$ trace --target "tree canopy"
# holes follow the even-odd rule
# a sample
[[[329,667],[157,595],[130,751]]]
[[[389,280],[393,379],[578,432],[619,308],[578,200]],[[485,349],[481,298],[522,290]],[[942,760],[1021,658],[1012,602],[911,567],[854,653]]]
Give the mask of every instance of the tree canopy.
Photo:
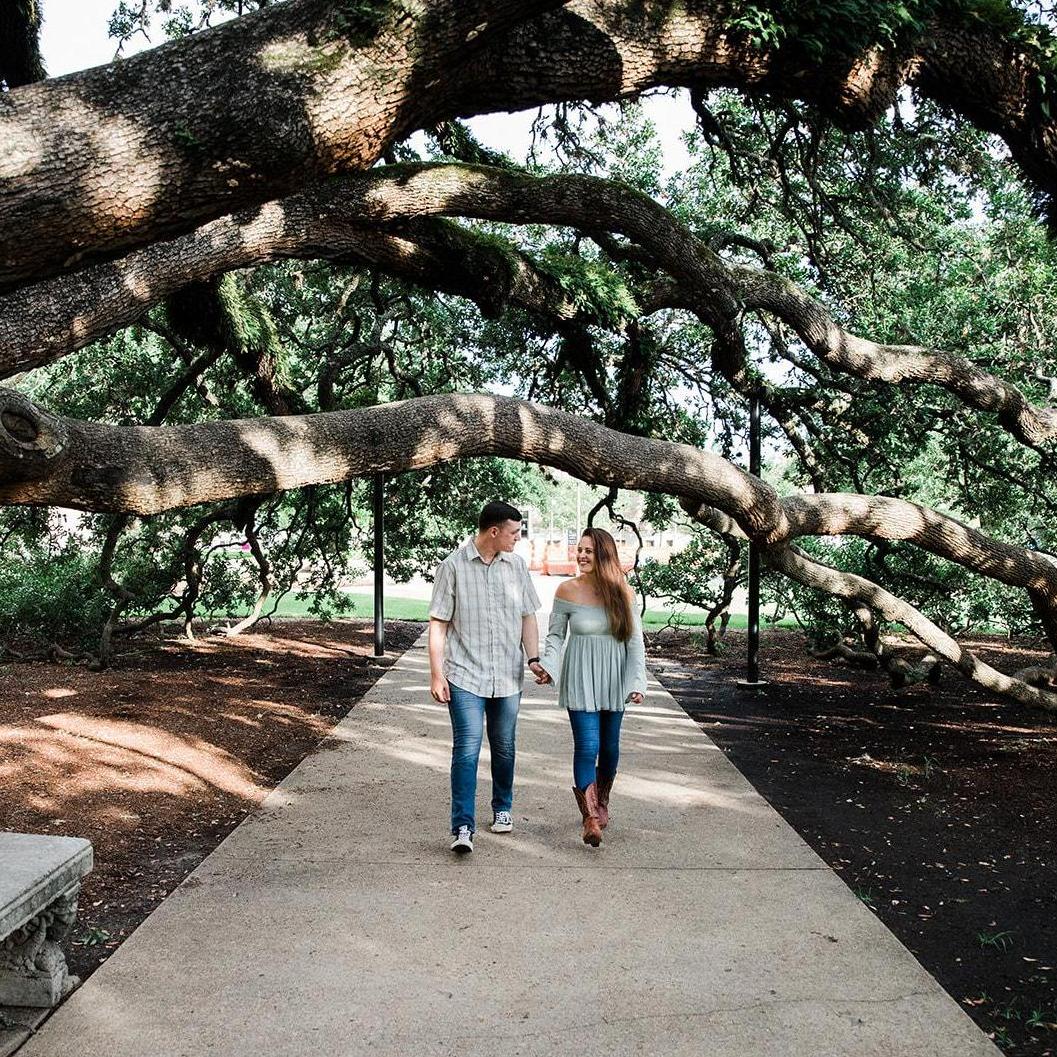
[[[559,468],[598,485],[652,491],[650,517],[690,516],[702,537],[677,569],[689,579],[722,576],[727,605],[746,538],[762,547],[776,599],[807,617],[819,641],[854,629],[898,680],[934,675],[938,661],[1028,705],[1057,707],[1053,668],[1000,674],[958,643],[963,630],[1002,627],[1057,642],[1053,451],[1057,425],[1057,264],[1048,228],[1057,167],[1051,109],[1055,65],[1048,10],[999,0],[674,3],[665,0],[292,1],[118,8],[111,30],[122,41],[161,22],[171,44],[52,81],[30,63],[39,12],[20,7],[26,49],[0,57],[0,233],[0,369],[12,386],[0,392],[0,496],[6,553],[49,571],[57,599],[86,575],[84,547],[67,546],[43,508],[80,508],[109,603],[104,637],[238,598],[258,616],[275,584],[313,583],[325,607],[365,516],[364,476],[385,469],[404,517],[395,528],[401,572],[428,567],[478,500],[492,492],[537,496],[544,480],[497,457]],[[465,122],[475,114],[538,107],[536,156],[514,159],[479,141]],[[691,119],[682,166],[671,168],[641,95],[666,91]],[[742,471],[747,401],[756,396],[767,415],[767,479]],[[886,657],[876,629],[887,621],[909,629],[935,658],[916,672]],[[218,554],[244,547],[256,577],[234,576]],[[0,603],[26,607],[16,578],[0,574]]]

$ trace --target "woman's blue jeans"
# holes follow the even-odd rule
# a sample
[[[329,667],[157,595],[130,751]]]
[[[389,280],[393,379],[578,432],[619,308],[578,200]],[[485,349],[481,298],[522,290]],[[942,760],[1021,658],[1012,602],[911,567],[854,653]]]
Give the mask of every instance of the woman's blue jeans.
[[[619,742],[623,711],[588,711],[568,710],[573,734],[574,746],[573,767],[575,787],[584,790],[598,778],[609,779],[616,775],[619,759]]]
[[[475,832],[475,809],[478,765],[484,730],[486,726],[491,756],[492,812],[510,811],[512,806],[516,727],[520,694],[504,697],[484,698],[449,683],[450,693],[449,711],[453,734],[451,773],[451,825],[453,835],[463,824]]]

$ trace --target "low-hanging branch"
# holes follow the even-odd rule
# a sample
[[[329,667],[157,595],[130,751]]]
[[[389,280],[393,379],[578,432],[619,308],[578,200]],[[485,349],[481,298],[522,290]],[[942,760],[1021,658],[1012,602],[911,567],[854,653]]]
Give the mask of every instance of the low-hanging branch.
[[[1057,693],[1050,691],[1039,673],[1053,674],[1053,667],[1032,669],[1030,673],[1018,673],[1008,676],[982,661],[912,605],[865,577],[834,568],[814,558],[787,540],[762,547],[762,557],[767,566],[808,587],[841,600],[851,607],[862,607],[893,623],[901,624],[931,652],[952,664],[963,676],[988,690],[1009,696],[1022,704],[1057,711]],[[728,513],[719,508],[682,499],[682,507],[694,520],[721,536],[744,537],[743,530]],[[823,508],[837,496],[791,497],[783,505],[802,503],[806,507],[815,498],[821,499]],[[938,554],[925,535],[914,538],[901,536]],[[872,538],[868,524],[860,524],[848,530]],[[840,499],[861,500],[881,497],[844,496]],[[1031,560],[1042,558],[1028,551]],[[937,516],[932,512],[919,508],[926,514]],[[1041,691],[1035,683],[1043,683]]]
[[[785,522],[775,490],[715,454],[681,444],[633,437],[567,413],[517,399],[478,394],[443,394],[348,411],[155,427],[119,427],[55,417],[13,390],[0,390],[0,504],[62,505],[87,510],[149,515],[202,503],[341,481],[378,472],[420,469],[458,457],[496,455],[555,466],[588,481],[694,496],[737,511],[746,531],[757,535]]]
[[[59,356],[128,321],[181,284],[218,271],[288,256],[360,257],[418,282],[500,304],[512,300],[560,320],[593,321],[572,303],[567,291],[522,254],[498,251],[492,242],[429,226],[432,218],[458,216],[518,223],[547,223],[596,230],[603,225],[648,249],[679,285],[668,291],[668,305],[692,310],[716,335],[713,364],[740,392],[750,386],[741,322],[745,310],[767,311],[788,324],[815,355],[840,372],[873,381],[943,387],[968,406],[996,415],[1000,424],[1023,443],[1038,450],[1057,438],[1057,408],[1036,406],[1018,388],[952,353],[915,346],[890,346],[851,334],[837,323],[825,306],[791,281],[773,272],[730,265],[651,197],[624,184],[583,175],[536,176],[504,169],[458,164],[419,164],[384,167],[333,182],[324,189],[271,204],[253,214],[225,218],[173,242],[160,244],[125,259],[0,298],[0,371],[10,373]],[[463,259],[462,270],[437,266],[440,260]],[[475,244],[486,256],[474,256]]]
[[[843,600],[851,605],[862,605],[881,614],[885,620],[902,625],[932,652],[946,660],[967,678],[986,689],[1009,696],[1020,703],[1057,711],[1057,695],[1038,688],[1015,676],[1008,676],[982,661],[914,607],[877,584],[861,576],[833,568],[811,557],[797,547],[788,545],[767,550],[764,557],[767,565],[802,584]]]
[[[556,467],[592,483],[672,494],[703,519],[710,508],[720,512],[726,531],[738,530],[765,547],[771,565],[807,576],[790,545],[795,536],[836,531],[883,537],[889,519],[897,525],[897,537],[1054,602],[1057,598],[1057,569],[1038,554],[994,541],[938,513],[897,500],[833,495],[780,498],[772,487],[715,454],[686,445],[625,434],[574,415],[513,398],[478,394],[444,394],[341,412],[156,427],[118,427],[54,417],[13,390],[0,390],[0,503],[68,506],[86,510],[142,515],[316,484],[331,484],[372,473],[410,471],[464,456],[500,456]],[[1057,697],[1039,688],[991,672],[961,657],[961,648],[936,638],[942,633],[904,603],[867,581],[834,571],[821,577],[831,594],[868,602],[853,593],[870,585],[872,604],[888,619],[902,620],[929,648],[957,664],[966,675],[1026,703],[1057,708]],[[881,518],[871,502],[903,505]]]

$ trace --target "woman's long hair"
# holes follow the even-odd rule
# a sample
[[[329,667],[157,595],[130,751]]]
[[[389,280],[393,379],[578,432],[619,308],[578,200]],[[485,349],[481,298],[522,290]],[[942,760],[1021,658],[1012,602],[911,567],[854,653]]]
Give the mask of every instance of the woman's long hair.
[[[608,616],[612,633],[617,640],[626,642],[631,636],[633,624],[631,591],[622,569],[615,541],[610,533],[602,529],[590,527],[584,530],[581,538],[590,538],[594,546],[594,572],[600,596]]]

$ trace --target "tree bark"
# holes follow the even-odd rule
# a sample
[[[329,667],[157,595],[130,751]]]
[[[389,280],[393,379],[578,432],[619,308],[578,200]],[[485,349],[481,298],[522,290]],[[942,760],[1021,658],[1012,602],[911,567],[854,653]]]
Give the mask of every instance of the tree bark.
[[[712,3],[651,0],[418,0],[417,4],[372,0],[290,0],[124,61],[8,92],[1,107],[0,289],[38,280],[184,232],[224,214],[289,193],[329,175],[368,168],[396,139],[445,119],[565,100],[602,101],[628,97],[660,84],[701,89],[721,85],[812,101],[851,125],[878,118],[908,82],[1004,138],[1031,179],[1048,196],[1057,188],[1057,130],[1043,94],[1047,72],[1027,47],[951,17],[931,23],[915,46],[899,56],[876,48],[844,61],[830,55],[821,63],[790,48],[778,54],[737,42]]]
[[[557,467],[591,483],[661,492],[679,497],[698,520],[732,536],[744,535],[764,545],[766,561],[793,578],[904,624],[929,648],[982,685],[1034,706],[1057,707],[1057,696],[995,671],[968,653],[910,605],[867,580],[814,562],[788,542],[798,535],[841,531],[883,537],[891,520],[896,536],[1051,601],[1057,600],[1057,568],[1038,555],[997,543],[930,510],[887,498],[836,495],[779,497],[773,488],[716,455],[685,445],[627,435],[564,412],[506,397],[455,394],[432,396],[356,410],[304,416],[151,427],[118,427],[54,418],[9,389],[0,391],[0,503],[61,505],[94,511],[146,515],[202,503],[270,493],[313,484],[330,484],[375,473],[420,469],[459,457],[495,455]]]

